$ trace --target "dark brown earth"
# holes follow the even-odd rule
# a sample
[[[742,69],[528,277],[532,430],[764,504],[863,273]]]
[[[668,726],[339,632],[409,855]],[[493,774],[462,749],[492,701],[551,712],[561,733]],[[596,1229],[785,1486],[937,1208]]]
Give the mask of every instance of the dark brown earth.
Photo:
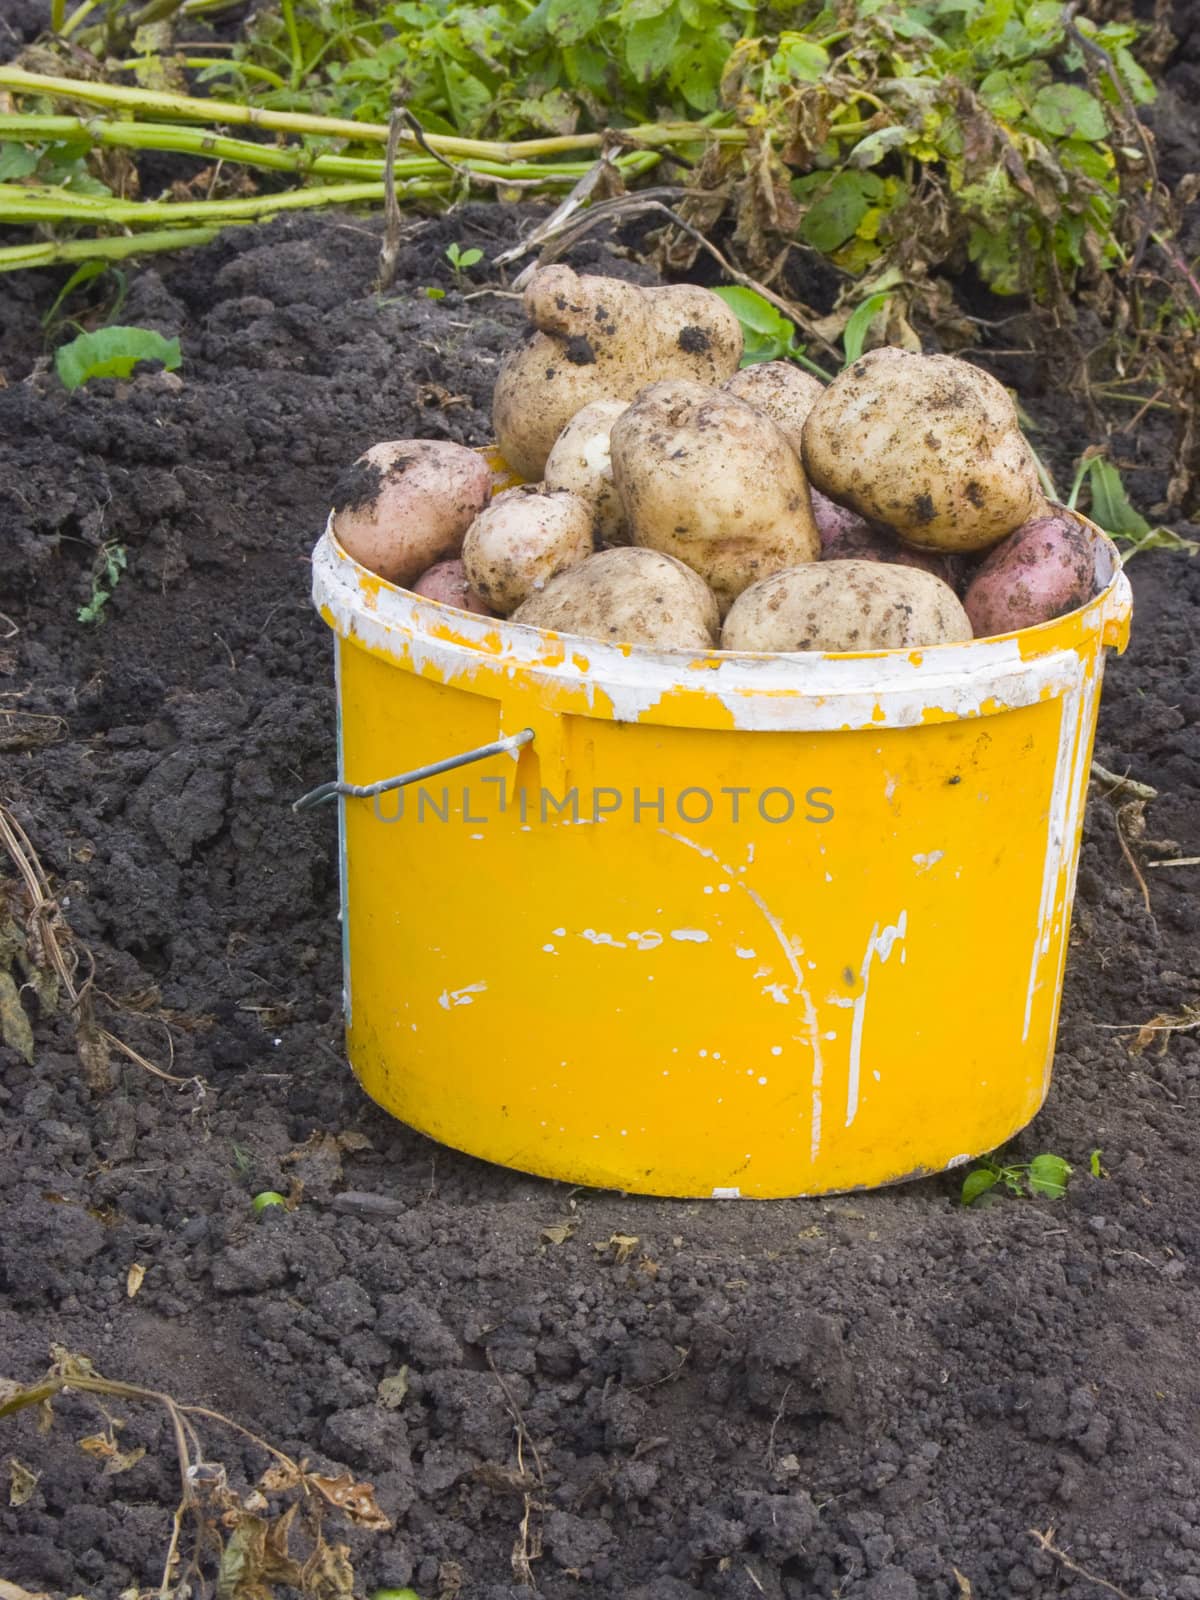
[[[512,300],[459,298],[442,258],[449,240],[496,251],[523,215],[476,209],[414,230],[387,298],[372,295],[377,224],[356,218],[271,225],[134,275],[123,319],[182,337],[181,384],[152,375],[67,396],[39,356],[51,275],[13,275],[0,289],[0,795],[35,844],[76,934],[95,953],[104,1022],[192,1086],[173,1087],[116,1058],[111,1087],[90,1088],[63,1018],[37,1015],[34,1065],[0,1045],[0,1376],[31,1381],[61,1343],[107,1373],[216,1409],[296,1455],[373,1481],[392,1531],[350,1534],[360,1592],[411,1581],[425,1600],[521,1595],[510,1557],[524,1509],[510,1396],[542,1463],[531,1526],[545,1538],[533,1575],[546,1597],[901,1600],[1112,1594],[1039,1551],[1032,1528],[1130,1597],[1200,1598],[1200,1186],[1200,1031],[1163,1032],[1137,1057],[1131,1025],[1200,1004],[1200,868],[1146,869],[1152,913],[1121,849],[1112,802],[1092,790],[1054,1089],[1012,1158],[1057,1151],[1076,1168],[1061,1202],[994,1196],[965,1211],[950,1177],[838,1200],[719,1206],[573,1191],[451,1154],[383,1116],[359,1092],[341,1056],[336,873],[330,816],[292,816],[289,802],[335,766],[329,638],[308,604],[308,555],[340,472],[371,442],[412,435],[483,442],[495,362],[518,328]],[[100,1424],[77,1397],[44,1435],[29,1412],[0,1423],[0,1580],[99,1600],[157,1586],[179,1488],[169,1433],[153,1409],[121,1402],[122,1446],[148,1452],[120,1476],[75,1445]],[[1132,648],[1110,666],[1097,755],[1158,789],[1147,832],[1200,855],[1200,560],[1148,552],[1130,564],[1137,600]],[[1020,393],[1059,474],[1089,438],[1052,372],[1025,361]],[[1163,494],[1169,432],[1156,414],[1115,449],[1141,504]],[[129,564],[96,625],[76,622],[105,543],[124,547]],[[207,1450],[243,1486],[267,1464],[261,1452],[213,1424]],[[252,1212],[252,1195],[305,1180],[298,1209]],[[398,1411],[377,1403],[379,1380],[406,1365],[410,1389]],[[8,1506],[13,1458],[41,1474],[26,1504]],[[592,1247],[617,1233],[639,1238],[628,1262]],[[313,1135],[358,1135],[340,1154],[321,1141],[289,1160]],[[147,1268],[136,1299],[126,1291],[131,1264]],[[576,1231],[556,1245],[541,1230],[563,1222]]]

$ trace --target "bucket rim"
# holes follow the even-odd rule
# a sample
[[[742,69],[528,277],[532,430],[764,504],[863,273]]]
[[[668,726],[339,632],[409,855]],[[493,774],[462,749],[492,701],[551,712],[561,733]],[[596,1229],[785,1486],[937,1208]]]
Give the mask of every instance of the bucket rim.
[[[989,714],[1066,693],[1078,680],[1082,657],[1101,645],[1124,648],[1133,596],[1115,544],[1093,522],[1071,512],[1092,534],[1109,575],[1101,590],[1081,608],[1032,628],[956,643],[865,652],[762,652],[665,650],[614,644],[468,612],[414,594],[364,568],[336,541],[330,516],[312,557],[313,603],[339,637],[444,683],[475,683],[481,674],[564,689],[572,710],[622,721],[676,721],[674,716],[653,714],[660,702],[681,693],[721,702],[733,715],[733,726],[780,729],[901,725]],[[596,703],[597,690],[607,696],[612,709]]]

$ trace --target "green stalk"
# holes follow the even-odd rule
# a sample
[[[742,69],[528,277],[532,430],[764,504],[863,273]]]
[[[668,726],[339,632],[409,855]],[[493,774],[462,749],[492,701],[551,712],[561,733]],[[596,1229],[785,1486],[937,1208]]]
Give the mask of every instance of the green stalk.
[[[190,220],[214,225],[228,221],[259,220],[282,211],[338,205],[382,204],[385,186],[380,182],[320,186],[290,190],[275,195],[211,201],[134,202],[75,194],[61,189],[16,185],[0,185],[0,223],[35,224],[48,221],[76,221],[108,226],[141,226],[157,223],[169,224]],[[440,192],[446,185],[418,178],[404,187],[406,197],[421,198]]]
[[[164,151],[309,176],[383,181],[385,162],[378,157],[353,157],[313,151],[297,146],[283,147],[224,136],[211,131],[173,124],[141,123],[49,115],[0,114],[0,139],[30,144],[41,140],[88,141],[107,148]],[[465,171],[482,176],[529,181],[550,185],[574,183],[590,169],[587,162],[545,164],[474,161],[461,164]],[[393,166],[397,178],[437,175],[447,168],[431,156],[400,157]],[[641,151],[618,157],[616,163],[627,175],[644,171],[659,160],[653,152]]]
[[[302,78],[304,66],[302,48],[294,12],[294,0],[281,0],[282,10],[288,35],[291,54],[291,66],[290,85],[293,90],[298,88]]]
[[[59,31],[62,37],[68,37],[87,17],[102,0],[84,0],[65,21]]]
[[[0,67],[0,89],[157,113],[190,121],[215,122],[379,144],[387,143],[389,130],[386,124],[364,123],[312,114],[276,111],[229,102],[130,87],[40,75],[9,66]],[[472,140],[428,133],[424,138],[430,148],[452,158],[478,158],[503,162],[600,148],[607,135],[598,132],[510,142]],[[695,123],[667,123],[639,126],[621,130],[629,138],[650,147],[713,141],[734,144],[746,144],[747,132],[742,128],[714,128]],[[405,131],[400,137],[406,144],[417,145],[415,136]]]
[[[65,0],[52,0],[50,22],[50,31],[56,34],[61,33],[65,17]]]
[[[288,87],[286,80],[279,75],[264,67],[232,58],[188,57],[183,59],[182,64],[186,69],[195,70],[217,67],[239,72],[249,79],[263,82],[276,89],[284,89]],[[133,71],[144,65],[143,60],[131,60],[117,63],[115,69],[121,71]]]
[[[113,260],[204,245],[216,239],[221,229],[211,228],[177,228],[131,236],[96,239],[53,240],[15,246],[0,247],[0,272],[97,259]]]

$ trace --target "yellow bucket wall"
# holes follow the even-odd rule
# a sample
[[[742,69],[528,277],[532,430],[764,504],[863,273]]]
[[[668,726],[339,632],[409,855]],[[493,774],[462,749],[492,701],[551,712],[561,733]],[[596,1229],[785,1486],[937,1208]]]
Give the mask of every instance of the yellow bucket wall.
[[[390,1112],[441,1142],[500,1164],[575,1183],[681,1197],[783,1197],[876,1185],[953,1166],[997,1145],[1032,1118],[1048,1090],[1104,650],[1127,641],[1131,593],[1111,544],[1093,528],[1104,589],[1084,610],[1021,634],[916,652],[770,657],[634,652],[459,613],[405,593],[363,571],[327,533],[314,554],[315,603],[338,636],[341,778],[363,785],[531,727],[536,739],[523,749],[375,799],[340,800],[348,1055],[365,1091]]]

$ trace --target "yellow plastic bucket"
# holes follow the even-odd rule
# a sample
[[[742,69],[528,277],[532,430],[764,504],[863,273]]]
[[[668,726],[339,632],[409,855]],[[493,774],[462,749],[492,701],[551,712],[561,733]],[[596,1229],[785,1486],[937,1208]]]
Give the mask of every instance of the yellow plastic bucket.
[[[337,637],[340,786],[365,786],[505,740],[501,753],[409,786],[339,800],[348,1056],[366,1092],[391,1113],[437,1140],[498,1164],[574,1183],[676,1197],[786,1197],[879,1185],[955,1166],[998,1145],[1033,1117],[1048,1091],[1104,651],[1127,640],[1132,596],[1113,545],[1092,525],[1102,590],[1084,609],[1020,634],[911,652],[779,657],[634,651],[471,616],[413,596],[364,571],[327,531],[314,553],[314,601]]]

